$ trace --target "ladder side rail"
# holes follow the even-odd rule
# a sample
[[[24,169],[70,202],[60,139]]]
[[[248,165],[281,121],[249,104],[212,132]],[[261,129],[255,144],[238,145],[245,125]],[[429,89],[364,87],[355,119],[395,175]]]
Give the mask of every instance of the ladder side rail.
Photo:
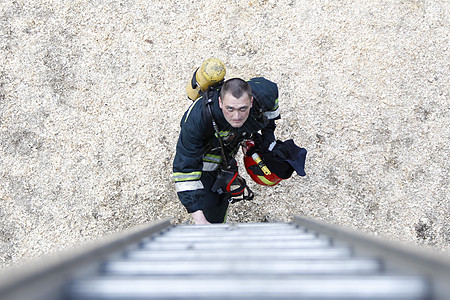
[[[323,234],[329,237],[333,240],[345,242],[354,250],[355,254],[367,255],[368,254],[378,257],[384,261],[384,266],[387,272],[391,271],[396,272],[403,272],[407,271],[426,276],[429,281],[433,299],[447,299],[450,294],[450,258],[434,251],[430,251],[416,247],[396,244],[392,241],[364,234],[351,229],[301,216],[294,216],[292,223],[299,226],[304,227],[319,234]]]
[[[0,299],[6,300],[19,299],[61,299],[64,291],[62,289],[66,283],[76,277],[82,276],[96,271],[98,267],[106,258],[118,253],[131,246],[138,243],[144,238],[157,234],[171,227],[170,218],[153,222],[135,227],[116,234],[114,234],[92,244],[86,245],[74,250],[58,254],[51,255],[47,258],[42,258],[28,266],[23,266],[6,272],[0,275]]]

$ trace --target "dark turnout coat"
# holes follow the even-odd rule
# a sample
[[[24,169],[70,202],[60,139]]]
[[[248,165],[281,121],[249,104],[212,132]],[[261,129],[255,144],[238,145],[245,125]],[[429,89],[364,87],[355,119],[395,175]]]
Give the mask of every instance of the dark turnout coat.
[[[200,179],[203,172],[211,172],[217,170],[222,160],[218,139],[215,135],[210,120],[207,115],[203,98],[198,98],[185,113],[180,123],[181,128],[176,148],[176,153],[173,165],[173,177],[178,197],[189,213],[202,209],[204,187]],[[226,155],[230,157],[234,156],[238,150],[240,142],[261,130],[263,135],[269,139],[274,139],[273,131],[275,127],[274,120],[280,118],[278,102],[278,89],[276,84],[259,76],[248,81],[252,89],[254,101],[248,118],[241,128],[233,128],[226,120],[219,106],[218,99],[220,88],[214,92],[212,107],[213,116],[219,128],[219,133],[223,140]]]

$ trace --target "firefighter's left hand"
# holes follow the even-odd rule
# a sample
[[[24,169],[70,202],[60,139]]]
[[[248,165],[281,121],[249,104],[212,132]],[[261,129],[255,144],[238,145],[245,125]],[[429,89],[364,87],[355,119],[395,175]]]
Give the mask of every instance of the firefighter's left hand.
[[[193,220],[195,225],[200,225],[211,224],[211,223],[207,221],[206,217],[204,215],[202,210],[198,210],[193,213],[191,213],[191,216]]]

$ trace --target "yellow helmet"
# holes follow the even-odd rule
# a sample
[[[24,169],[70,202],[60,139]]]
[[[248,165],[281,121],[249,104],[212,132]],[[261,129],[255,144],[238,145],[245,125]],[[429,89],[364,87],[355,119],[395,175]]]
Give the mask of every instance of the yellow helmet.
[[[192,78],[187,84],[186,89],[187,95],[191,100],[195,100],[199,97],[201,92],[205,91],[208,87],[212,86],[222,81],[225,77],[226,69],[224,63],[220,60],[216,58],[211,58],[206,60],[205,60],[199,69],[197,69]]]

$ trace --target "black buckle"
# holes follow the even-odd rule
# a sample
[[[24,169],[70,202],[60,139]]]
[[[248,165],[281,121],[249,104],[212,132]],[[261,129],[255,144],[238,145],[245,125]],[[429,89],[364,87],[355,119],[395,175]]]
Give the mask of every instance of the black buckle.
[[[235,203],[244,200],[253,200],[254,196],[254,194],[252,190],[247,186],[245,187],[247,191],[247,195],[246,196],[244,191],[244,195],[243,193],[242,198],[231,198],[228,200],[229,204]]]

